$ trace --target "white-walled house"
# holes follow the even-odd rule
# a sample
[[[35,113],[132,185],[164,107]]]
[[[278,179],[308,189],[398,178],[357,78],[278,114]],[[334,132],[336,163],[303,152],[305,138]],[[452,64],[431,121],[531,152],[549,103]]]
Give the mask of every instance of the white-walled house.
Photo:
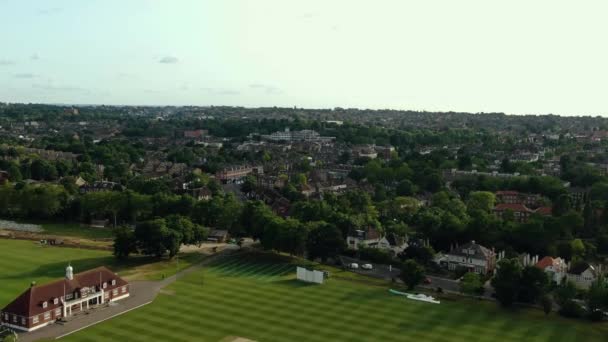
[[[496,254],[494,251],[487,248],[472,241],[462,246],[453,247],[450,252],[446,254],[443,262],[447,262],[447,266],[449,270],[455,270],[460,267],[466,268],[473,272],[481,274],[487,274],[492,272],[496,266]]]
[[[558,286],[563,280],[565,278],[568,271],[568,266],[565,260],[559,257],[555,258],[548,256],[544,256],[541,260],[537,262],[535,266],[539,268],[545,272],[549,277],[551,282],[555,282]]]
[[[389,251],[391,254],[396,255],[404,251],[408,246],[406,238],[397,236],[391,233],[391,234],[384,236],[380,236],[378,232],[373,228],[369,228],[367,231],[357,230],[347,236],[346,242],[349,249],[357,250],[360,248],[377,248],[383,250]]]
[[[589,289],[593,283],[597,280],[599,273],[595,267],[585,262],[583,262],[572,265],[566,276],[568,280],[573,282],[578,288],[585,289]]]

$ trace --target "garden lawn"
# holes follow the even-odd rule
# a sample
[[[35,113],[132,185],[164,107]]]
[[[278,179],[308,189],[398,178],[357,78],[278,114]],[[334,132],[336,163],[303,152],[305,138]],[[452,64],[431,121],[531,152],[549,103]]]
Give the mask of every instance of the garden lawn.
[[[221,259],[198,271],[191,273],[169,286],[152,304],[65,337],[69,341],[218,341],[228,337],[243,337],[259,341],[487,341],[605,341],[608,331],[606,324],[593,324],[585,321],[567,320],[552,314],[547,318],[541,310],[527,310],[507,311],[490,302],[469,300],[444,300],[438,305],[414,301],[389,294],[387,285],[380,286],[352,280],[331,278],[323,285],[305,284],[294,279],[295,266],[286,259],[275,260],[271,257],[250,254]]]
[[[48,246],[41,245],[33,241],[0,239],[0,309],[2,308],[29,287],[32,281],[42,284],[65,276],[65,268],[70,262],[76,272],[81,272],[91,268],[104,265],[128,279],[161,279],[163,274],[167,276],[174,274],[178,267],[176,260],[159,260],[155,258],[138,256],[130,258],[127,262],[119,262],[107,251]],[[179,269],[183,269],[201,261],[204,256],[198,253],[180,254]]]

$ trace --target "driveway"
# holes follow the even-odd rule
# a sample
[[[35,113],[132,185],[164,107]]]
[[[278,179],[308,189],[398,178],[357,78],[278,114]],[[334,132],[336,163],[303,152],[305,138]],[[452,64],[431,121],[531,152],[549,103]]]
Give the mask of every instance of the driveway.
[[[356,263],[359,264],[359,269],[348,269],[355,273],[372,277],[390,280],[393,278],[398,278],[400,274],[400,270],[396,267],[387,265],[380,264],[376,264],[358,259],[345,256],[339,256],[341,262],[344,267],[352,263]],[[373,264],[373,270],[368,270],[362,269],[361,266],[367,263]]]

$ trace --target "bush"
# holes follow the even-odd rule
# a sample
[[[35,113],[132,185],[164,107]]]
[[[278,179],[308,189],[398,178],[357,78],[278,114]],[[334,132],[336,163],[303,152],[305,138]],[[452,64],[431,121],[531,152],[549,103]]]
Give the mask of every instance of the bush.
[[[589,319],[592,321],[598,322],[604,320],[604,316],[605,316],[602,310],[594,310],[589,313]]]
[[[569,301],[564,302],[560,308],[559,313],[561,315],[565,317],[572,318],[579,318],[584,316],[584,309],[578,304],[572,300],[567,300]]]
[[[359,249],[360,259],[369,261],[373,263],[385,264],[389,264],[394,263],[392,256],[387,252],[379,249],[373,248],[363,248]]]

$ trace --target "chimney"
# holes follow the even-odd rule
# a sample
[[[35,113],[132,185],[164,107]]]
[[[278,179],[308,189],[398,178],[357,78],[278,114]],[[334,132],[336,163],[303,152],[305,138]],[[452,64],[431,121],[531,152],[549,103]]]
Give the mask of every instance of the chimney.
[[[30,285],[30,287],[34,287],[36,285],[36,281],[32,281]]]

